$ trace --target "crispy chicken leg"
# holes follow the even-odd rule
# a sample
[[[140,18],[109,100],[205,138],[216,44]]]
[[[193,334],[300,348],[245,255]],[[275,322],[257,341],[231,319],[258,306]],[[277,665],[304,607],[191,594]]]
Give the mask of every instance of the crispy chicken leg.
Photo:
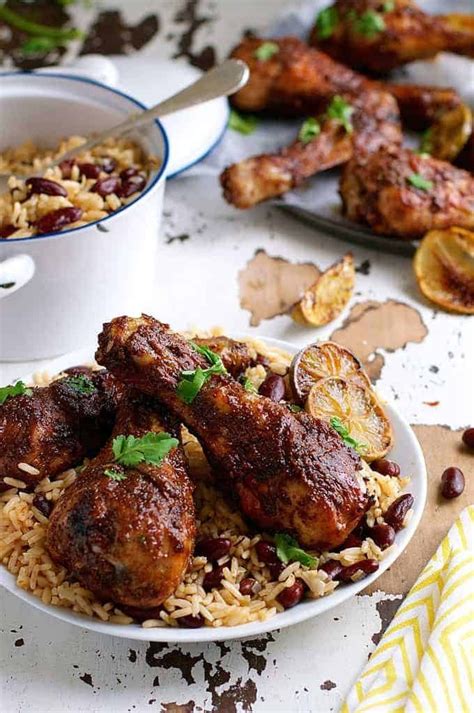
[[[185,339],[170,331],[169,327],[148,316],[134,318],[120,317],[105,325],[99,337],[98,360],[124,381],[142,391],[158,397],[199,439],[223,486],[235,495],[243,512],[263,529],[292,532],[305,547],[334,547],[341,543],[356,525],[367,508],[368,499],[358,472],[361,466],[359,456],[344,444],[336,432],[327,424],[304,413],[293,414],[287,408],[261,396],[248,392],[227,375],[213,375],[203,386],[191,404],[186,404],[176,392],[182,371],[208,367],[206,359],[195,351]]]
[[[81,462],[85,456],[96,453],[110,434],[116,410],[123,388],[112,375],[104,370],[97,372],[81,368],[43,388],[32,388],[31,393],[8,398],[0,408],[0,480],[5,477],[19,478],[33,485],[46,476],[52,477],[64,470]],[[37,474],[29,473],[18,467],[22,462],[37,470]]]
[[[429,15],[420,10],[412,0],[391,0],[385,3],[381,0],[336,0],[330,9],[326,8],[326,19],[319,17],[311,33],[310,42],[322,49],[334,58],[358,69],[376,74],[384,74],[395,68],[416,60],[431,58],[441,51],[446,51],[474,57],[474,18],[469,15]]]
[[[361,160],[356,156],[345,166],[341,180],[340,189],[345,215],[356,222],[368,224],[374,232],[408,239],[421,237],[429,230],[456,226],[474,229],[474,176],[445,162],[417,154],[407,149],[387,147]]]
[[[159,466],[143,463],[126,469],[113,462],[112,438],[95,459],[91,461],[58,501],[51,516],[47,537],[47,545],[51,556],[83,584],[103,599],[143,610],[159,606],[174,590],[184,575],[194,546],[195,526],[192,486],[187,474],[184,455],[180,446],[171,450]],[[177,422],[148,397],[133,394],[125,396],[120,406],[113,434],[140,437],[150,432],[157,433],[166,431],[175,437],[178,430]],[[109,477],[105,471],[119,472],[123,477],[122,481]]]

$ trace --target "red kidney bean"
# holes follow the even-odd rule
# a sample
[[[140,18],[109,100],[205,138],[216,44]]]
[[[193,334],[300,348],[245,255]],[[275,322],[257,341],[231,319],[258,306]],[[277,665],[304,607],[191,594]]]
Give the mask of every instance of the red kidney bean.
[[[118,191],[118,195],[121,197],[126,198],[130,196],[139,191],[142,191],[146,184],[146,178],[142,175],[132,176],[129,180],[124,181]]]
[[[75,207],[64,207],[50,212],[46,214],[35,223],[39,233],[57,232],[66,226],[81,219],[83,213],[82,209]]]
[[[337,550],[338,551],[348,548],[356,547],[360,547],[362,544],[362,539],[354,532],[349,534],[349,535],[343,543],[343,544],[338,547]]]
[[[104,172],[109,174],[112,173],[115,169],[117,165],[117,163],[115,159],[111,157],[105,157],[101,159],[101,168]]]
[[[7,490],[11,489],[12,486],[9,485],[3,482],[3,480],[0,480],[0,493],[7,491]]]
[[[77,165],[81,174],[90,179],[95,179],[99,177],[100,173],[100,166],[92,163],[81,163]]]
[[[393,527],[396,533],[403,527],[403,522],[407,512],[413,506],[414,500],[413,496],[410,494],[404,494],[394,501],[389,507],[387,511],[384,515],[385,522]]]
[[[69,179],[71,178],[72,168],[75,164],[75,160],[73,159],[69,159],[62,161],[59,165],[63,179]]]
[[[209,561],[217,560],[229,553],[231,546],[231,541],[226,538],[207,538],[197,543],[196,550],[196,554],[199,556],[205,556]]]
[[[103,178],[99,178],[91,187],[91,191],[97,193],[102,197],[106,196],[113,193],[117,193],[117,192],[121,185],[120,179],[116,176],[108,176]]]
[[[257,594],[261,590],[261,586],[259,582],[253,578],[249,577],[242,579],[239,586],[239,590],[242,595],[249,595],[251,596]]]
[[[219,566],[213,568],[210,572],[206,573],[203,580],[203,587],[206,592],[210,592],[213,588],[217,588],[220,586],[223,576],[223,572],[224,566]]]
[[[463,434],[462,439],[464,443],[468,448],[473,449],[474,449],[474,428],[470,428],[466,429]]]
[[[48,518],[51,512],[53,505],[51,501],[47,500],[45,496],[41,493],[36,493],[33,499],[32,504],[41,514]]]
[[[385,523],[373,525],[375,526],[369,530],[368,536],[372,538],[376,545],[378,545],[381,549],[385,549],[392,545],[395,539],[395,530],[390,524]]]
[[[275,402],[280,402],[285,396],[285,392],[286,392],[284,379],[279,375],[271,373],[265,379],[260,386],[259,393]]]
[[[304,595],[305,589],[305,585],[300,579],[296,579],[293,585],[289,586],[284,589],[278,594],[277,599],[284,608],[288,609],[293,607],[300,602]]]
[[[276,553],[276,547],[272,544],[262,540],[260,540],[255,546],[256,553],[259,561],[265,564],[270,564],[280,563]]]
[[[14,226],[10,224],[3,226],[0,229],[0,238],[7,238],[17,230],[18,229]]]
[[[398,477],[400,474],[400,466],[396,462],[383,458],[379,458],[381,459],[377,459],[370,464],[373,470],[383,475],[394,477]]]
[[[338,579],[339,575],[343,569],[343,565],[337,560],[329,560],[322,565],[321,565],[320,569],[327,573],[328,577],[331,579]]]
[[[270,573],[272,580],[276,581],[285,568],[285,566],[282,562],[278,560],[278,561],[270,563],[267,565],[270,572]]]
[[[357,581],[378,570],[380,564],[375,560],[371,559],[367,559],[342,568],[341,572],[335,577],[338,581],[347,582]],[[355,577],[356,575],[356,579],[352,579]]]
[[[445,469],[441,478],[441,492],[444,498],[449,499],[455,498],[461,495],[464,490],[465,484],[465,480],[463,472],[458,467],[450,467]]]
[[[137,621],[142,622],[148,619],[160,619],[160,613],[163,609],[160,606],[147,609],[141,609],[137,607],[129,606],[121,604],[120,609],[126,614],[132,617]]]
[[[186,628],[199,628],[204,626],[204,618],[200,615],[195,616],[187,615],[177,619],[179,626]]]
[[[44,194],[52,196],[58,196],[67,197],[67,191],[63,186],[54,181],[45,178],[37,177],[31,177],[26,180],[25,183],[29,188],[31,194]]]
[[[124,181],[125,181],[132,177],[137,175],[138,173],[138,169],[134,167],[128,167],[130,168],[123,169],[120,173],[120,178]]]

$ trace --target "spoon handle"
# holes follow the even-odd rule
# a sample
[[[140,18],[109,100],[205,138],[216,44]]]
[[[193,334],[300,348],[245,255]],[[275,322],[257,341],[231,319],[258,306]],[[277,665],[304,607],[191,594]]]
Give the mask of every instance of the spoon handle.
[[[54,164],[55,165],[92,148],[106,139],[119,136],[143,126],[158,118],[169,114],[222,96],[226,96],[235,92],[247,82],[249,74],[249,70],[246,64],[240,60],[229,59],[207,72],[195,82],[181,91],[144,112],[133,112],[125,121],[98,134],[84,143],[62,155]]]

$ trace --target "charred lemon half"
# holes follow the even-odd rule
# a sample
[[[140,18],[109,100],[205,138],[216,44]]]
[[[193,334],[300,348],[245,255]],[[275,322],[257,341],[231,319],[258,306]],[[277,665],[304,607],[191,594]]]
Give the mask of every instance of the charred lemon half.
[[[341,312],[347,304],[352,294],[355,282],[355,269],[352,254],[348,253],[340,261],[333,265],[321,274],[318,279],[304,294],[300,301],[292,309],[291,316],[296,323],[306,326],[322,326],[334,320]]]
[[[422,141],[421,150],[426,152],[436,158],[447,161],[452,161],[460,153],[471,136],[473,125],[473,121],[471,109],[466,104],[461,104],[456,107],[448,111],[442,113],[435,123],[427,130]]]
[[[435,230],[428,232],[421,242],[414,259],[414,269],[419,288],[426,297],[439,306],[446,310],[462,314],[474,314],[474,232],[455,227],[445,230]]]
[[[312,386],[306,402],[306,410],[314,417],[329,422],[339,423],[346,429],[351,439],[358,444],[357,448],[363,458],[369,462],[384,457],[393,444],[393,435],[390,423],[382,407],[373,391],[369,387],[364,387],[339,377],[329,377],[322,379]]]
[[[323,341],[308,346],[303,349],[294,357],[290,369],[290,381],[293,392],[297,400],[301,403],[305,401],[312,386],[321,379],[331,376],[338,376],[364,387],[370,385],[370,381],[360,362],[351,351],[332,341]]]

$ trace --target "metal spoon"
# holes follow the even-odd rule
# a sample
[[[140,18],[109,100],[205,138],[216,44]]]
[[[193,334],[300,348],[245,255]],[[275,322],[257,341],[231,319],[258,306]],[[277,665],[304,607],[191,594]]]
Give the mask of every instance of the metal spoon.
[[[249,69],[243,61],[234,59],[229,59],[207,72],[195,82],[176,94],[168,98],[146,111],[132,113],[126,120],[95,135],[84,143],[65,153],[47,167],[53,167],[65,160],[71,159],[99,144],[110,137],[117,137],[150,123],[156,119],[164,116],[223,96],[227,96],[235,92],[247,83],[249,76]],[[0,174],[1,178],[11,174]]]

